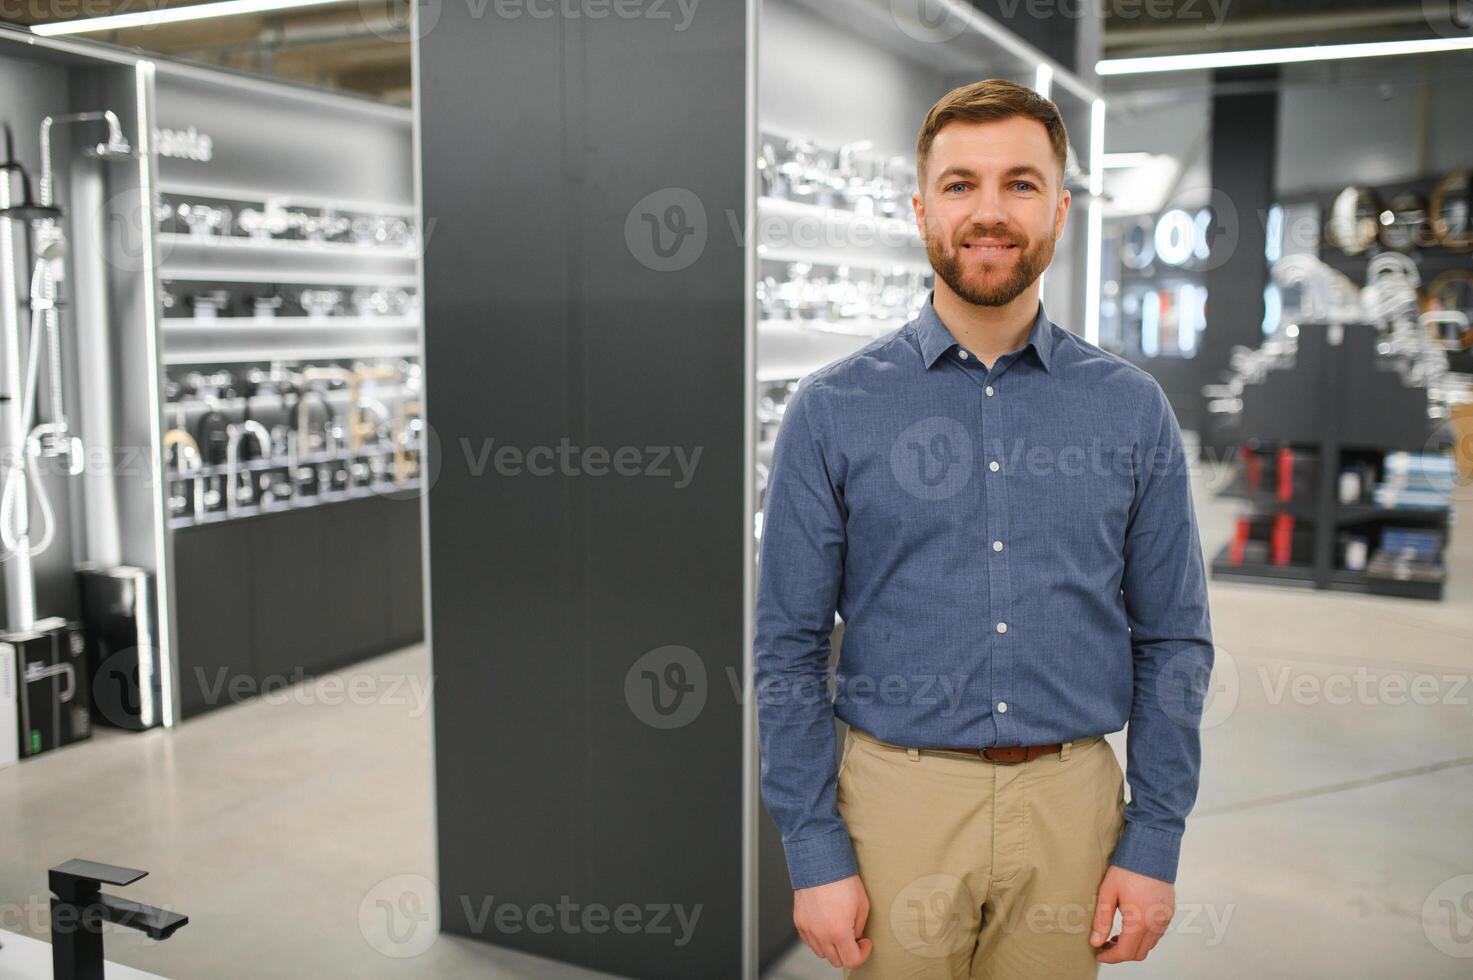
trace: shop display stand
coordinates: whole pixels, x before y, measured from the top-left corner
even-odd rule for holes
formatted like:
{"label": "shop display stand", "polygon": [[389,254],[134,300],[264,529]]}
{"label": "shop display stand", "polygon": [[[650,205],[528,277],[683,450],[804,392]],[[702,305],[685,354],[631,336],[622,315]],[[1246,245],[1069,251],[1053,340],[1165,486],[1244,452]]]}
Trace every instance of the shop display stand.
{"label": "shop display stand", "polygon": [[1221,494],[1248,500],[1256,517],[1287,512],[1311,525],[1314,558],[1309,565],[1230,561],[1231,544],[1221,549],[1210,564],[1213,578],[1413,598],[1441,599],[1444,581],[1395,580],[1337,567],[1335,551],[1337,530],[1354,525],[1393,523],[1440,529],[1447,534],[1449,511],[1383,507],[1366,503],[1340,504],[1337,491],[1343,456],[1347,453],[1418,452],[1429,447],[1426,389],[1409,386],[1375,350],[1378,333],[1370,323],[1330,324],[1300,324],[1295,367],[1271,372],[1262,383],[1245,388],[1239,431],[1263,445],[1288,446],[1317,453],[1318,469],[1311,500],[1280,502],[1269,494],[1243,491],[1235,483]]}

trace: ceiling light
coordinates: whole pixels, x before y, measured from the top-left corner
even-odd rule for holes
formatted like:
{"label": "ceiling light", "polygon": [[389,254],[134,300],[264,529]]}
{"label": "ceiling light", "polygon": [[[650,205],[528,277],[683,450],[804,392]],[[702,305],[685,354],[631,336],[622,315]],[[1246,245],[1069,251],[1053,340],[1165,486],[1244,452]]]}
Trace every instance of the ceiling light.
{"label": "ceiling light", "polygon": [[1356,43],[1143,57],[1101,60],[1095,64],[1099,75],[1120,75],[1337,60],[1412,55],[1473,49],[1473,37],[1459,37]]}
{"label": "ceiling light", "polygon": [[226,16],[267,12],[350,2],[352,0],[220,0],[194,5],[37,24],[31,26],[32,33],[44,36],[52,36],[141,27]]}

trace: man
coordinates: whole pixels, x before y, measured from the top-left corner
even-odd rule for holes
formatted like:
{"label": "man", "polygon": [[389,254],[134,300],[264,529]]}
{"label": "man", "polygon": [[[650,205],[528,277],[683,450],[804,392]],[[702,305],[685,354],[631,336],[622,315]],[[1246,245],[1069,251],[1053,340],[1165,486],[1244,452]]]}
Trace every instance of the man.
{"label": "man", "polygon": [[[1039,279],[1064,228],[1071,195],[1063,186],[1068,136],[1055,104],[1025,87],[994,79],[955,89],[933,107],[920,130],[915,211],[937,282],[919,318],[804,379],[789,404],[779,433],[766,497],[755,642],[764,800],[783,835],[799,934],[815,953],[855,977],[1083,978],[1096,976],[1099,963],[1144,959],[1171,921],[1181,835],[1198,787],[1200,717],[1213,658],[1205,579],[1180,430],[1161,389],[1147,373],[1050,322],[1039,300]],[[1128,807],[1121,768],[1103,736],[1127,724]],[[836,610],[845,623],[832,694],[828,687],[829,638]],[[834,713],[850,725],[840,765],[835,766]]]}

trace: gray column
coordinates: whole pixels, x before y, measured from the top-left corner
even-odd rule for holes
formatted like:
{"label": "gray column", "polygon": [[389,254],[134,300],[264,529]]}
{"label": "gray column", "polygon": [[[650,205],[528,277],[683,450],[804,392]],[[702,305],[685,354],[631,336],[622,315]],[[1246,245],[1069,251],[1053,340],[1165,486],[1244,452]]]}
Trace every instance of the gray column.
{"label": "gray column", "polygon": [[747,190],[747,3],[499,4],[424,7],[417,56],[425,251],[427,420],[440,451],[427,511],[440,887],[444,930],[622,975],[684,977],[738,977],[743,963],[743,703],[745,509],[748,279],[739,227]]}

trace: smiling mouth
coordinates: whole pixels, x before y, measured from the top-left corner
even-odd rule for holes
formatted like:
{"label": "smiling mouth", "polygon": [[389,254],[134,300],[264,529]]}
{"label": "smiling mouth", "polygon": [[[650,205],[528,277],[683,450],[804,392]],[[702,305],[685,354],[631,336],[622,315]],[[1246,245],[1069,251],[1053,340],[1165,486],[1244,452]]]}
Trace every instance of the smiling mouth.
{"label": "smiling mouth", "polygon": [[1018,247],[1014,244],[1001,244],[995,245],[971,244],[963,243],[962,248],[980,256],[998,256]]}

